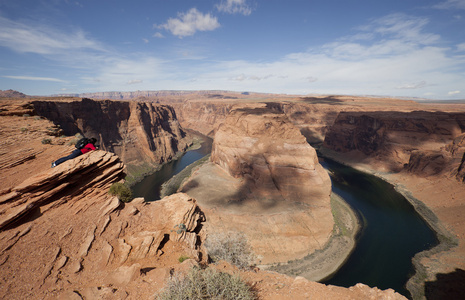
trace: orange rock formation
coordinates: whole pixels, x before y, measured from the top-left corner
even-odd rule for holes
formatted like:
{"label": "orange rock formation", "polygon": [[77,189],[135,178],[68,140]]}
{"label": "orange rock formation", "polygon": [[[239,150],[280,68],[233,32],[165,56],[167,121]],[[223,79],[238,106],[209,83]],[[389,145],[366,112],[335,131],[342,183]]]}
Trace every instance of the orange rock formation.
{"label": "orange rock formation", "polygon": [[301,258],[318,249],[322,249],[331,235],[334,223],[330,206],[331,181],[327,173],[318,162],[316,152],[306,141],[297,128],[293,126],[285,115],[261,104],[232,110],[215,134],[211,159],[212,163],[205,165],[180,189],[195,198],[208,217],[206,224],[206,232],[216,232],[239,231],[246,234],[256,254],[260,256],[260,263],[265,264],[280,262],[286,262],[291,259]]}

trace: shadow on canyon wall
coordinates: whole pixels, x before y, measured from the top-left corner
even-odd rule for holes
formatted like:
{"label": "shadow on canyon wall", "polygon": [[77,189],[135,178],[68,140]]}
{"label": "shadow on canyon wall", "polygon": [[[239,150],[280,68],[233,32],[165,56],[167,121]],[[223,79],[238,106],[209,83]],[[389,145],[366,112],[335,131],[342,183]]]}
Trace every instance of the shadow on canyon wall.
{"label": "shadow on canyon wall", "polygon": [[367,157],[375,158],[381,161],[391,172],[398,172],[404,169],[410,172],[425,176],[438,175],[446,171],[452,162],[455,172],[463,154],[459,150],[463,145],[453,140],[462,135],[465,130],[465,113],[454,113],[419,111],[406,112],[386,111],[374,111],[372,112],[343,112],[339,113],[333,124],[328,130],[324,142],[325,147],[340,153],[347,153],[355,150],[360,152]]}
{"label": "shadow on canyon wall", "polygon": [[436,274],[436,281],[429,281],[425,282],[425,295],[428,300],[458,299],[463,299],[465,294],[465,271],[461,269],[456,269],[455,271],[450,273],[444,274]]}

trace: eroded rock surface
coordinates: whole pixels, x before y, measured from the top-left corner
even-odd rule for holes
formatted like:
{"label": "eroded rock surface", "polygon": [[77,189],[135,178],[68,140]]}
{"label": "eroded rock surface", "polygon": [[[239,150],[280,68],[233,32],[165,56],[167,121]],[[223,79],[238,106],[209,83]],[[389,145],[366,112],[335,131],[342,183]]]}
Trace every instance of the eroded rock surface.
{"label": "eroded rock surface", "polygon": [[232,176],[244,180],[245,189],[251,190],[246,198],[261,199],[273,199],[277,202],[283,202],[290,206],[294,202],[304,203],[316,206],[323,205],[328,206],[328,198],[331,192],[331,184],[328,174],[319,163],[315,150],[307,143],[305,138],[283,113],[266,107],[260,108],[247,108],[234,110],[220,127],[214,138],[211,160],[225,170]]}
{"label": "eroded rock surface", "polygon": [[201,207],[208,217],[206,224],[207,232],[225,232],[230,230],[244,232],[256,252],[261,258],[259,263],[285,262],[290,259],[300,258],[324,246],[331,234],[334,224],[330,207],[330,199],[331,185],[329,176],[319,163],[315,151],[284,114],[260,104],[255,106],[233,110],[226,120],[220,127],[215,136],[212,154],[212,162],[201,167],[181,189],[198,200]]}
{"label": "eroded rock surface", "polygon": [[465,129],[465,113],[428,112],[424,111],[404,112],[389,112],[341,112],[325,138],[324,147],[341,153],[358,152],[367,157],[376,158],[382,164],[386,170],[398,172],[405,168],[410,172],[420,176],[435,176],[443,174],[458,176],[458,179],[463,180],[459,169],[464,156],[464,150],[462,133]]}
{"label": "eroded rock surface", "polygon": [[177,153],[186,149],[189,142],[184,131],[180,126],[173,108],[166,105],[160,105],[149,102],[136,102],[103,100],[99,101],[88,99],[84,99],[77,101],[34,101],[33,105],[36,113],[60,125],[66,135],[73,135],[79,132],[88,137],[95,137],[100,144],[101,148],[114,153],[121,157],[122,161],[130,167],[129,173],[133,173],[131,166],[140,166],[149,165],[154,166],[172,159]]}

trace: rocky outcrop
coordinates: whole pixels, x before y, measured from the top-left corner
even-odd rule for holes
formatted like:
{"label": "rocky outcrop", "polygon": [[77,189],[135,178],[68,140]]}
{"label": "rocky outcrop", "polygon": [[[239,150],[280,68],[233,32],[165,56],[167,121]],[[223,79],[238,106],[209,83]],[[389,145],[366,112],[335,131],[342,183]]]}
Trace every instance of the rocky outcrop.
{"label": "rocky outcrop", "polygon": [[122,203],[108,192],[112,183],[120,180],[124,175],[125,166],[116,154],[100,150],[89,152],[50,169],[50,163],[61,156],[68,155],[75,147],[69,144],[73,137],[57,136],[59,128],[50,121],[36,115],[32,105],[26,101],[16,100],[12,101],[0,100],[0,107],[0,223],[0,298],[17,299],[71,299],[78,298],[103,299],[125,299],[129,295],[136,299],[148,299],[162,287],[179,261],[179,256],[186,256],[201,262],[205,260],[200,230],[204,217],[194,200],[186,195],[177,194],[155,203],[145,203],[143,199],[136,199],[129,203]]}
{"label": "rocky outcrop", "polygon": [[4,229],[28,215],[36,211],[42,206],[57,201],[64,201],[71,198],[78,199],[87,196],[96,189],[108,190],[111,183],[119,180],[124,177],[124,166],[116,155],[102,151],[93,151],[87,154],[82,155],[72,161],[68,161],[51,170],[41,173],[29,178],[19,185],[12,188],[0,191],[0,230]]}
{"label": "rocky outcrop", "polygon": [[83,99],[79,101],[34,101],[33,105],[36,113],[60,125],[66,135],[73,135],[80,132],[87,137],[95,137],[103,150],[115,153],[130,167],[129,172],[132,173],[132,166],[151,165],[157,165],[173,158],[177,153],[186,149],[188,145],[185,133],[180,126],[173,109],[169,106],[143,102],[105,101],[96,101],[89,99]]}
{"label": "rocky outcrop", "polygon": [[284,114],[263,103],[233,110],[216,133],[211,158],[211,162],[196,170],[193,176],[180,189],[198,200],[200,206],[207,216],[205,227],[206,232],[224,232],[233,231],[245,233],[254,251],[261,258],[257,263],[268,264],[278,262],[286,262],[291,259],[301,258],[318,249],[322,249],[332,233],[334,223],[330,206],[331,183],[328,174],[319,164],[315,151]]}
{"label": "rocky outcrop", "polygon": [[417,111],[405,113],[404,112],[341,112],[325,137],[324,146],[334,151],[343,153],[356,152],[360,153],[367,157],[376,158],[387,170],[398,172],[405,168],[410,172],[423,176],[437,175],[445,172],[457,174],[463,154],[463,149],[455,139],[459,137],[465,129],[465,113],[452,113]]}
{"label": "rocky outcrop", "polygon": [[289,204],[295,201],[318,205],[322,203],[328,204],[328,198],[331,192],[331,183],[327,173],[318,162],[318,158],[314,149],[307,143],[305,138],[297,128],[293,126],[286,116],[278,110],[269,109],[269,105],[265,108],[247,108],[234,110],[220,127],[215,135],[212,151],[211,160],[228,172],[232,177],[244,179],[250,192],[254,198],[278,199]]}

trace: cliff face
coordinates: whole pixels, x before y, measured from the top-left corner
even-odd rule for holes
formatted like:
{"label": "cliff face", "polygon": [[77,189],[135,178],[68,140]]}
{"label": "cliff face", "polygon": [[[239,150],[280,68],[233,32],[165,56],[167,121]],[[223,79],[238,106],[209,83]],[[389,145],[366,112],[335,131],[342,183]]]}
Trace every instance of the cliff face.
{"label": "cliff face", "polygon": [[375,158],[390,171],[399,171],[405,168],[410,172],[423,176],[437,175],[445,172],[461,177],[459,169],[465,151],[461,137],[462,133],[465,129],[465,113],[425,112],[427,111],[397,112],[341,112],[325,137],[324,146],[332,150],[343,153],[358,152],[368,157]]}
{"label": "cliff face", "polygon": [[50,101],[34,101],[33,105],[36,113],[60,125],[66,135],[73,135],[79,132],[88,137],[95,137],[102,149],[115,153],[128,165],[158,164],[166,161],[174,157],[178,151],[183,151],[188,147],[186,135],[180,126],[173,109],[169,106],[143,102],[101,101],[96,101],[89,99],[83,99],[79,101],[66,102]]}
{"label": "cliff face", "polygon": [[176,111],[180,122],[184,128],[188,128],[199,132],[208,136],[213,137],[215,132],[218,127],[225,119],[234,105],[231,103],[225,103],[213,101],[204,102],[190,101],[185,101],[181,103],[174,103],[172,104]]}
{"label": "cliff face", "polygon": [[275,110],[268,108],[237,109],[232,111],[215,135],[212,151],[211,160],[220,166],[235,178],[244,178],[247,182],[252,193],[257,197],[264,197],[281,198],[286,201],[290,202],[298,200],[310,203],[317,202],[328,202],[331,186],[328,174],[320,165],[315,151],[307,142],[305,138],[280,110]]}

